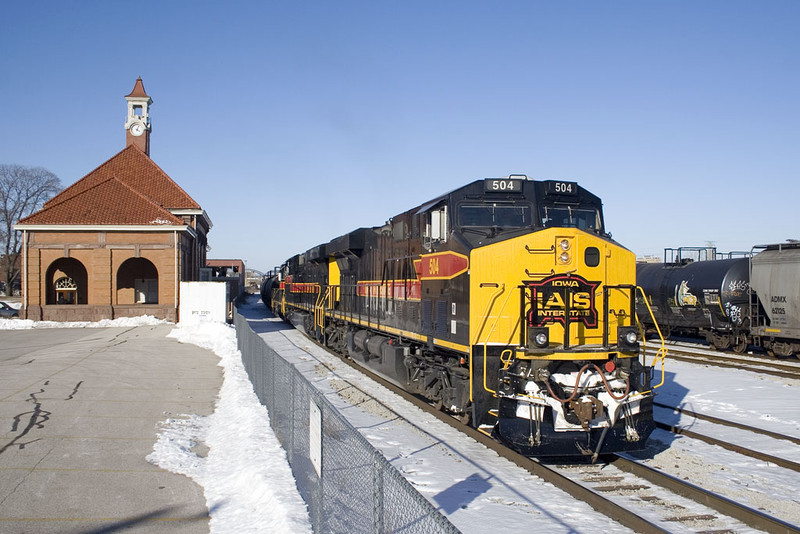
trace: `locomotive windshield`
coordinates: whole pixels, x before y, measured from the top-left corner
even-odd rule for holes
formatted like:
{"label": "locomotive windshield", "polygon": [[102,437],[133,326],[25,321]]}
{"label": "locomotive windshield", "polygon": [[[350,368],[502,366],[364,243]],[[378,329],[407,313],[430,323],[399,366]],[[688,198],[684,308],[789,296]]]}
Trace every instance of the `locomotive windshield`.
{"label": "locomotive windshield", "polygon": [[493,227],[510,228],[531,227],[531,206],[526,204],[503,203],[484,203],[460,204],[458,212],[458,222],[461,227]]}
{"label": "locomotive windshield", "polygon": [[547,227],[572,227],[584,230],[593,230],[598,232],[602,232],[602,227],[600,214],[597,209],[577,208],[570,206],[542,206],[542,226]]}

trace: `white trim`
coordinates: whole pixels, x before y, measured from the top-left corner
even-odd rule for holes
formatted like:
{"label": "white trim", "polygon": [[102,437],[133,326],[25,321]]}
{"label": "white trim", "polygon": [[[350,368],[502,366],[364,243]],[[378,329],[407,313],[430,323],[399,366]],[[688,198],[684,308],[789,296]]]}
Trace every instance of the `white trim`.
{"label": "white trim", "polygon": [[168,208],[168,211],[176,215],[202,215],[205,211],[201,209],[187,208]]}
{"label": "white trim", "polygon": [[143,232],[178,231],[188,231],[195,232],[189,225],[59,225],[55,224],[49,225],[38,225],[18,224],[13,226],[14,230],[25,231],[25,230],[32,231],[120,231]]}
{"label": "white trim", "polygon": [[29,293],[28,290],[28,246],[27,231],[23,230],[23,262],[24,266],[23,285],[24,302],[23,304],[27,318]]}
{"label": "white trim", "polygon": [[174,239],[175,256],[174,263],[175,278],[174,281],[174,306],[177,314],[179,300],[179,296],[178,292],[179,288],[179,283],[180,275],[178,271],[178,262],[179,264],[178,255],[179,255],[178,248],[178,232],[176,231],[173,233]]}
{"label": "white trim", "polygon": [[214,226],[207,213],[204,209],[168,209],[172,214],[177,216],[186,215],[197,215],[202,217],[206,221],[209,228],[210,229]]}

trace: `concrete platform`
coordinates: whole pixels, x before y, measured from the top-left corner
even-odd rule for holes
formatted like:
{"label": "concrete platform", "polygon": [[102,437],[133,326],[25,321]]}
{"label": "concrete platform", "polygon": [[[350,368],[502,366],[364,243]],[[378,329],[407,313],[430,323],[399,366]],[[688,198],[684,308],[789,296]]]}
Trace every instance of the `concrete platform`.
{"label": "concrete platform", "polygon": [[146,456],[152,452],[160,421],[183,414],[211,415],[223,379],[218,357],[210,351],[166,337],[174,325],[161,325],[126,328],[84,329],[47,329],[0,331],[0,532],[12,534],[89,533],[131,532],[140,533],[209,533],[208,513],[202,488],[185,476],[171,473],[147,462]]}

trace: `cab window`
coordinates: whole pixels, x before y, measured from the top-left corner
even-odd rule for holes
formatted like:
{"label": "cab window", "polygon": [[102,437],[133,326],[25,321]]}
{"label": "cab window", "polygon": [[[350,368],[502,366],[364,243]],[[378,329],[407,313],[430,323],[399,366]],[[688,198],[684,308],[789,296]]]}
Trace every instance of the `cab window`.
{"label": "cab window", "polygon": [[542,226],[547,227],[572,227],[584,230],[594,230],[601,231],[600,215],[596,209],[578,208],[570,206],[544,206],[542,210]]}
{"label": "cab window", "polygon": [[498,227],[507,228],[531,226],[531,210],[529,205],[493,203],[476,203],[474,204],[463,204],[459,206],[459,226],[464,227]]}

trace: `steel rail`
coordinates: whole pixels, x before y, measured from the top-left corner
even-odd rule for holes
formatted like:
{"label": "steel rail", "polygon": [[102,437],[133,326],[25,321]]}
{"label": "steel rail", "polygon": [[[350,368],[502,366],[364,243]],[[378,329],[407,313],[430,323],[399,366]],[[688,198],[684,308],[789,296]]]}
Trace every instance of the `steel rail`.
{"label": "steel rail", "polygon": [[669,431],[675,434],[682,435],[705,442],[709,444],[718,446],[730,451],[763,461],[773,463],[785,468],[800,472],[800,464],[795,462],[756,451],[698,433],[682,428],[663,423],[656,421],[657,428]]}
{"label": "steel rail", "polygon": [[800,527],[781,520],[744,505],[658,470],[642,464],[622,455],[616,454],[612,462],[615,467],[649,481],[654,484],[713,509],[724,515],[734,518],[751,527],[773,534],[800,534]]}
{"label": "steel rail", "polygon": [[800,438],[786,435],[759,428],[753,427],[732,421],[725,420],[712,416],[698,413],[687,409],[668,405],[654,401],[653,405],[659,407],[669,409],[689,416],[698,419],[755,433],[761,434],[770,438],[789,441],[800,446]]}
{"label": "steel rail", "polygon": [[681,361],[691,363],[701,363],[723,368],[730,368],[743,370],[785,378],[800,379],[800,366],[784,365],[777,363],[773,363],[767,360],[758,361],[746,360],[729,357],[713,355],[688,351],[674,348],[670,348],[668,358],[672,360]]}
{"label": "steel rail", "polygon": [[[796,359],[768,356],[767,354],[752,352],[737,353],[731,350],[710,348],[692,343],[677,341],[668,341],[670,354],[673,350],[680,353],[689,354],[701,354],[710,358],[723,359],[733,361],[739,361],[747,363],[754,363],[758,362],[778,368],[792,370],[800,369],[800,360]],[[653,347],[648,346],[648,350],[654,350]]]}

